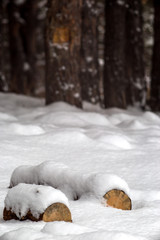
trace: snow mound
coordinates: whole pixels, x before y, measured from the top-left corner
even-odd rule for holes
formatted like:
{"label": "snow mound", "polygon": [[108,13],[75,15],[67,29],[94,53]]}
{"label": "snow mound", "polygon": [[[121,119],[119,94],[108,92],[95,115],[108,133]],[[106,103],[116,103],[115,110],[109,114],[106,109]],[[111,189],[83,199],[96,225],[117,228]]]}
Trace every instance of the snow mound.
{"label": "snow mound", "polygon": [[146,112],[142,115],[142,119],[143,118],[151,122],[156,124],[160,124],[160,117],[157,115],[151,112]]}
{"label": "snow mound", "polygon": [[28,136],[33,135],[37,135],[44,134],[45,132],[41,127],[34,125],[24,125],[16,123],[12,123],[10,126],[11,130],[11,132],[19,135],[24,135]]}
{"label": "snow mound", "polygon": [[[85,229],[82,227],[78,228],[78,225],[72,223],[70,224],[66,224],[65,228],[63,224],[64,223],[50,223],[52,224],[47,224],[42,231],[37,231],[30,228],[22,228],[8,232],[1,236],[0,240],[51,240],[56,239],[77,240],[104,240],[108,239],[113,240],[147,240],[147,238],[140,236],[136,235],[132,235],[128,233],[112,231],[106,231],[102,230],[91,232],[85,232],[86,228]],[[76,228],[80,233],[80,229],[82,230],[83,228],[84,232],[85,233],[80,234],[75,232]],[[61,232],[59,232],[60,228],[59,230],[60,225],[64,228],[61,228]],[[53,226],[53,230],[52,231],[51,226]],[[73,226],[73,228],[71,231],[71,226]],[[64,236],[60,238],[59,239],[60,236]],[[55,235],[59,235],[59,237],[57,236]],[[68,235],[67,233],[68,230]]]}
{"label": "snow mound", "polygon": [[139,120],[135,120],[135,119],[133,120],[129,121],[131,120],[121,122],[118,126],[118,127],[127,129],[136,130],[142,130],[148,128],[146,125],[146,124],[143,123]]}
{"label": "snow mound", "polygon": [[114,125],[117,125],[124,121],[130,121],[135,119],[135,117],[131,115],[127,114],[127,111],[126,113],[118,112],[120,111],[113,112],[113,109],[110,113],[110,116],[108,116],[109,121]]}
{"label": "snow mound", "polygon": [[116,232],[112,231],[112,232],[101,230],[102,231],[97,231],[92,233],[88,233],[82,234],[78,236],[76,236],[72,239],[77,240],[105,240],[107,239],[112,240],[148,240],[145,238],[140,236],[132,235],[128,233],[120,232]]}
{"label": "snow mound", "polygon": [[121,128],[128,128],[133,130],[140,129],[145,129],[151,126],[152,125],[159,125],[160,123],[160,117],[157,115],[149,111],[144,113],[140,112],[133,112],[135,111],[130,112],[130,113],[126,111],[114,110],[114,112],[111,108],[111,110],[108,110],[109,114],[108,118],[111,123]]}
{"label": "snow mound", "polygon": [[10,182],[10,187],[13,187],[19,184],[20,183],[33,184],[31,183],[38,184],[39,184],[39,181],[38,176],[36,172],[36,170],[34,166],[26,165],[22,166],[20,166],[15,169],[12,174]]}
{"label": "snow mound", "polygon": [[84,113],[80,113],[78,114],[77,112],[77,116],[79,119],[83,119],[84,121],[90,125],[94,125],[107,126],[109,125],[110,127],[111,124],[106,117],[101,114],[97,113],[89,112],[82,112]]}
{"label": "snow mound", "polygon": [[63,112],[61,111],[68,112],[82,112],[82,110],[76,107],[65,102],[64,102],[58,101],[60,102],[56,102],[51,104],[46,107],[48,109],[46,109],[48,113],[51,112]]}
{"label": "snow mound", "polygon": [[132,149],[132,145],[131,145],[126,137],[122,135],[122,136],[107,134],[109,135],[101,134],[98,138],[97,136],[97,140],[104,143],[109,144],[122,149]]}
{"label": "snow mound", "polygon": [[5,199],[5,206],[7,210],[13,209],[12,210],[16,215],[19,218],[26,216],[27,213],[30,209],[34,217],[39,218],[39,215],[43,213],[51,204],[59,202],[64,204],[69,207],[68,200],[64,194],[60,191],[49,186],[34,185],[21,183],[11,189],[9,189],[8,193]]}
{"label": "snow mound", "polygon": [[98,131],[94,129],[87,131],[87,136],[99,142],[106,143],[107,146],[109,146],[111,145],[119,149],[119,148],[124,149],[132,149],[133,147],[131,143],[130,145],[131,140],[130,138],[122,134],[118,133],[113,134],[107,129],[100,130]]}
{"label": "snow mound", "polygon": [[52,111],[47,114],[37,117],[36,121],[37,120],[42,123],[47,123],[45,122],[51,123],[55,125],[66,126],[71,126],[84,127],[90,125],[91,125],[110,126],[111,124],[106,117],[101,114],[97,113],[87,112],[70,112],[66,111],[56,112]]}
{"label": "snow mound", "polygon": [[0,121],[17,121],[17,118],[9,114],[0,112]]}
{"label": "snow mound", "polygon": [[33,230],[32,228],[28,228],[24,227],[23,228],[19,228],[19,229],[8,232],[4,234],[0,237],[0,240],[52,240],[54,239],[50,236],[46,234],[39,231]]}
{"label": "snow mound", "polygon": [[68,198],[73,200],[81,197],[83,194],[90,193],[94,194],[96,196],[101,197],[108,191],[112,189],[118,189],[122,190],[129,195],[129,188],[126,182],[118,176],[109,174],[101,173],[97,173],[86,175],[80,174],[72,170],[66,166],[62,164],[56,164],[52,161],[48,161],[36,166],[21,166],[15,169],[11,177],[10,183],[10,187],[14,187],[16,185],[20,183],[24,183],[37,184],[48,185],[59,189],[66,194]]}
{"label": "snow mound", "polygon": [[[64,222],[49,222],[51,223],[47,223],[42,230],[42,232],[43,232],[54,235],[76,235],[81,234],[85,232],[92,232],[93,230],[93,229],[79,225],[74,223]],[[63,228],[63,232],[62,230]]]}
{"label": "snow mound", "polygon": [[[15,107],[21,108],[19,107],[25,108],[29,108],[42,106],[44,103],[44,99],[40,99],[32,97],[26,96],[20,94],[8,93],[10,94],[2,93],[1,91],[0,95],[0,99],[1,105],[6,107],[6,108],[10,110],[15,110]],[[13,108],[14,106],[14,109]]]}
{"label": "snow mound", "polygon": [[63,134],[59,131],[59,127],[58,129],[55,129],[51,132],[47,132],[44,137],[43,134],[40,140],[45,144],[46,142],[53,143],[58,145],[59,143],[62,147],[62,144],[66,144],[75,145],[77,144],[79,147],[79,144],[84,144],[86,145],[91,142],[91,138],[90,140],[83,132],[79,131],[79,129],[78,128],[76,132],[76,130],[72,128],[66,129],[64,129]]}

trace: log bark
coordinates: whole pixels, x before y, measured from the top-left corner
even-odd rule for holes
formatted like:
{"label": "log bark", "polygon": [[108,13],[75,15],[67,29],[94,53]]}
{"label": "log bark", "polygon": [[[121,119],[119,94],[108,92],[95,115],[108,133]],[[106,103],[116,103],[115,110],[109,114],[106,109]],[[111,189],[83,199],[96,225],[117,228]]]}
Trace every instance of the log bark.
{"label": "log bark", "polygon": [[106,201],[106,205],[107,207],[111,207],[124,210],[131,210],[132,206],[131,200],[125,192],[121,190],[113,189],[108,192],[103,196]]}
{"label": "log bark", "polygon": [[34,221],[40,221],[42,220],[46,222],[59,221],[73,222],[72,221],[71,213],[69,209],[66,205],[65,205],[61,203],[55,203],[51,205],[50,205],[43,213],[39,215],[39,218],[34,217],[30,209],[26,215],[27,216],[17,217],[17,215],[11,210],[13,209],[8,210],[5,208],[4,207],[3,215],[3,219],[6,221],[14,219],[15,220],[19,220],[21,221],[29,219],[29,220]]}

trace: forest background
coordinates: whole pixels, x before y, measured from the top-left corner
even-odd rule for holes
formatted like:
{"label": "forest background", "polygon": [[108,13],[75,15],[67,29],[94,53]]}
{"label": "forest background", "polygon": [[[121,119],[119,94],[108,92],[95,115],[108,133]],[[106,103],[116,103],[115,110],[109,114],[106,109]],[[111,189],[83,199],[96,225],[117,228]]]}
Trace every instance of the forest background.
{"label": "forest background", "polygon": [[81,108],[83,100],[95,104],[99,103],[102,108],[117,107],[126,109],[130,105],[140,107],[145,110],[160,111],[160,66],[160,1],[154,0],[77,0],[1,0],[0,3],[0,92],[10,92],[38,97],[44,97],[47,104],[58,101],[64,101]]}

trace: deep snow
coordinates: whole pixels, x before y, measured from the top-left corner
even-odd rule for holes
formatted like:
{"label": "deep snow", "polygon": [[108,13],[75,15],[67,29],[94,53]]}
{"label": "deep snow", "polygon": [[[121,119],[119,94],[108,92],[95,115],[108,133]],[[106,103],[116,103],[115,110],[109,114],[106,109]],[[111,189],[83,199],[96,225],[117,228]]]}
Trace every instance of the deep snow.
{"label": "deep snow", "polygon": [[[0,93],[0,150],[1,154],[0,169],[0,212],[1,216],[0,225],[0,240],[47,240],[67,240],[71,239],[80,240],[87,240],[92,239],[101,240],[105,239],[118,240],[136,240],[147,239],[160,240],[160,176],[159,172],[160,166],[160,119],[158,115],[150,112],[145,112],[132,108],[127,110],[115,109],[102,110],[97,106],[93,106],[84,102],[85,110],[81,110],[62,102],[56,103],[43,108],[44,102],[40,100],[12,94],[4,94]],[[70,200],[69,203],[72,215],[73,223],[56,222],[50,223],[39,222],[35,223],[28,221],[21,222],[13,220],[5,222],[3,216],[4,201],[8,191],[11,175],[15,168],[21,165],[30,165],[35,166],[47,161],[52,161],[60,165],[64,165],[78,173],[76,176],[100,174],[114,174],[125,180],[129,185],[133,208],[131,211],[124,211],[105,207],[95,195],[86,195],[77,201]]]}

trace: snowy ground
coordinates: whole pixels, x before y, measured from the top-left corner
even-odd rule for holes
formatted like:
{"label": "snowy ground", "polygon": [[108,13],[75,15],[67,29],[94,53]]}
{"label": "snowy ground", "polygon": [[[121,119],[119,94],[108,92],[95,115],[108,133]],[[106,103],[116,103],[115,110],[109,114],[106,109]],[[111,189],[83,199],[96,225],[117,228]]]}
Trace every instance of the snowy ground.
{"label": "snowy ground", "polygon": [[[84,104],[85,110],[80,110],[64,103],[56,103],[43,108],[43,101],[22,96],[1,93],[0,98],[0,209],[0,240],[71,240],[101,240],[105,239],[116,240],[136,240],[147,239],[160,240],[160,176],[159,172],[160,168],[160,118],[156,115],[150,112],[144,113],[134,109],[125,110],[115,109],[102,110],[98,107]],[[98,173],[115,174],[122,178],[128,183],[133,206],[132,211],[124,211],[112,208],[108,208],[103,205],[99,199],[93,196],[83,197],[77,201],[70,200],[69,204],[73,219],[73,223],[57,222],[50,223],[25,221],[21,222],[13,220],[5,222],[3,219],[4,200],[7,194],[11,175],[14,169],[21,165],[37,165],[47,161],[52,161],[55,163],[61,163],[66,165],[80,175]]]}

